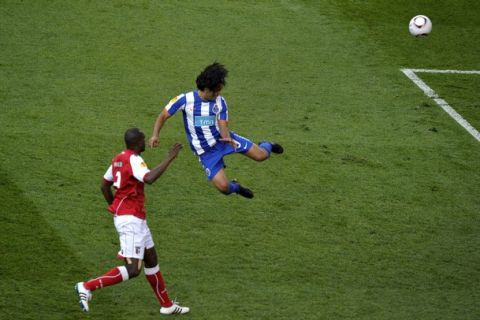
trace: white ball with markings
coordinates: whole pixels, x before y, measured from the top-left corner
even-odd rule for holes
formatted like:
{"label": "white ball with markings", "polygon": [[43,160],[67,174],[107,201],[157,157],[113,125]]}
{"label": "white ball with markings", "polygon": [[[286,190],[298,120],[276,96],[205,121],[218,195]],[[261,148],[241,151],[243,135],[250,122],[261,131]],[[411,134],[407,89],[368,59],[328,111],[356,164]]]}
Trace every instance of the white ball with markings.
{"label": "white ball with markings", "polygon": [[431,33],[432,27],[432,23],[431,21],[427,16],[423,15],[417,15],[410,20],[409,26],[409,30],[412,35],[416,37],[426,36]]}

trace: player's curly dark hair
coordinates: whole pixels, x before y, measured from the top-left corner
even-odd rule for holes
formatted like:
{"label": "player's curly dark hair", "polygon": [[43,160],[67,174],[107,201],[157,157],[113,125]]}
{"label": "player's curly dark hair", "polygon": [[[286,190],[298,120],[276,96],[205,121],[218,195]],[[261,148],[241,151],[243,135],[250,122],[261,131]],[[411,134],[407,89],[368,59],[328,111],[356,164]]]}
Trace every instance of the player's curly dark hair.
{"label": "player's curly dark hair", "polygon": [[206,88],[212,91],[217,91],[221,89],[221,87],[226,85],[225,77],[226,78],[228,74],[228,70],[221,64],[215,61],[214,63],[206,67],[198,76],[196,80],[197,87],[199,90],[203,90]]}

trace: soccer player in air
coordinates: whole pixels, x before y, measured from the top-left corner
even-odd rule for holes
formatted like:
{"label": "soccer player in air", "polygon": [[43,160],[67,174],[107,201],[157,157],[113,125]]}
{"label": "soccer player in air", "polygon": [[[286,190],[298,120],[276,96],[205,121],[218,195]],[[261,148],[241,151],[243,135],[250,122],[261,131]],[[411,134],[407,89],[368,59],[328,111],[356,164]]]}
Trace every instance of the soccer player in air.
{"label": "soccer player in air", "polygon": [[[104,274],[88,281],[77,283],[75,287],[79,297],[80,308],[87,313],[90,309],[88,304],[92,297],[92,291],[117,284],[135,277],[140,274],[143,260],[145,275],[153,290],[161,306],[160,314],[184,314],[189,312],[189,308],[180,306],[170,300],[168,295],[163,277],[158,265],[157,256],[152,236],[146,221],[146,213],[144,205],[144,183],[152,184],[165,172],[171,163],[177,156],[183,146],[178,143],[172,145],[167,155],[161,163],[150,171],[140,155],[145,149],[145,136],[137,127],[126,130],[124,137],[126,145],[126,149],[114,157],[102,180],[101,189],[104,197],[108,204],[108,209],[114,216],[114,223],[119,235],[121,250],[118,257],[124,259],[125,265],[113,268]],[[112,193],[112,184],[116,191]]]}
{"label": "soccer player in air", "polygon": [[157,117],[149,143],[152,148],[158,146],[159,140],[159,134],[166,121],[180,109],[183,114],[184,126],[190,146],[201,162],[208,178],[219,191],[227,195],[237,193],[246,198],[253,198],[254,194],[250,189],[244,187],[234,180],[229,181],[224,171],[225,166],[223,156],[235,153],[241,153],[254,160],[261,161],[268,159],[271,153],[282,154],[284,149],[279,144],[267,141],[262,141],[258,145],[230,130],[228,126],[228,113],[226,101],[221,95],[223,89],[226,84],[225,79],[228,72],[222,64],[215,62],[204,69],[198,76],[196,80],[197,90],[178,95],[169,102]]}

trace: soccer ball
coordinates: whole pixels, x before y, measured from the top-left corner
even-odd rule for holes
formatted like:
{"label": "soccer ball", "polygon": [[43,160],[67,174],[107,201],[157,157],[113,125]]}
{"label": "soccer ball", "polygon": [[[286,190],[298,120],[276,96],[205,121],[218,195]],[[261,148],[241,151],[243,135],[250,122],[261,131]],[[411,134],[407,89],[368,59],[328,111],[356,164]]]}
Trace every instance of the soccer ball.
{"label": "soccer ball", "polygon": [[430,19],[427,16],[423,15],[417,15],[410,20],[409,26],[409,30],[412,35],[416,37],[425,36],[426,36],[431,32],[432,28],[432,23]]}

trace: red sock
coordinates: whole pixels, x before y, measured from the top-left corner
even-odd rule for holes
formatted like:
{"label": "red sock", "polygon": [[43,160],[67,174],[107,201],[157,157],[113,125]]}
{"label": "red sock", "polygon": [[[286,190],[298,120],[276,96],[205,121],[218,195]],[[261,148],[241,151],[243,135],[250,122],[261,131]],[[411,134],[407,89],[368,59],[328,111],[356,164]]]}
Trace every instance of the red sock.
{"label": "red sock", "polygon": [[88,281],[84,283],[85,288],[89,290],[93,291],[97,289],[102,288],[120,283],[120,282],[128,280],[128,273],[125,267],[121,266],[122,267],[116,267],[110,270],[106,273],[99,277]]}
{"label": "red sock", "polygon": [[169,307],[173,304],[168,295],[163,277],[159,269],[158,265],[152,268],[144,268],[145,273],[146,277],[152,288],[159,302],[162,307]]}

